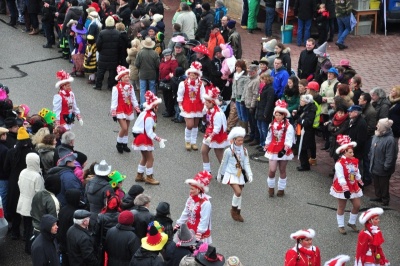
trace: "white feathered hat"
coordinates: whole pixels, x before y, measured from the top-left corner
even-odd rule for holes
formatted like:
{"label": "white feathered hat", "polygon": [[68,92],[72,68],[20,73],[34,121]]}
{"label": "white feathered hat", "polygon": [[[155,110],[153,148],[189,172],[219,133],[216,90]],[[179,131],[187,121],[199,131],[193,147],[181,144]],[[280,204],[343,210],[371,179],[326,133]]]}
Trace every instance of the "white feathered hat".
{"label": "white feathered hat", "polygon": [[340,146],[336,149],[336,153],[339,154],[344,150],[345,150],[350,147],[354,147],[353,148],[357,146],[357,144],[356,142],[352,142],[350,137],[347,135],[341,135],[341,134],[337,136],[337,142]]}
{"label": "white feathered hat", "polygon": [[290,238],[295,240],[305,238],[314,238],[315,234],[315,231],[312,229],[303,229],[291,234],[290,237]]}
{"label": "white feathered hat", "polygon": [[382,208],[376,207],[374,208],[372,208],[362,213],[359,218],[359,222],[362,224],[364,224],[368,221],[375,216],[381,215],[385,212],[384,211]]}
{"label": "white feathered hat", "polygon": [[290,114],[287,108],[288,104],[283,100],[280,100],[280,99],[275,102],[275,106],[273,114],[275,114],[275,112],[283,113],[286,114],[286,117],[290,117]]}
{"label": "white feathered hat", "polygon": [[74,78],[70,76],[70,74],[63,70],[61,70],[56,73],[57,80],[58,79],[60,80],[55,84],[55,88],[58,89],[59,89],[61,85],[68,83],[70,83],[74,81]]}
{"label": "white feathered hat", "polygon": [[236,127],[232,128],[228,136],[228,140],[230,141],[238,137],[245,137],[246,133],[245,129],[242,127]]}

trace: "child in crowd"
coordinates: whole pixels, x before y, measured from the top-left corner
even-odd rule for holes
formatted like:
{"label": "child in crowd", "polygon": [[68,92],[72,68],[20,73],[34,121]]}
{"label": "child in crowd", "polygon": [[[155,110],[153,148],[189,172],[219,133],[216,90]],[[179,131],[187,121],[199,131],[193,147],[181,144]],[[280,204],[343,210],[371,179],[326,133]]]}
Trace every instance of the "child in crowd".
{"label": "child in crowd", "polygon": [[326,9],[325,4],[321,3],[318,10],[316,19],[318,32],[319,37],[318,38],[318,46],[322,45],[323,43],[327,41],[328,35],[328,23],[330,14],[329,13]]}
{"label": "child in crowd", "polygon": [[74,162],[75,170],[74,168],[74,173],[83,184],[84,181],[84,170],[83,170],[86,165],[87,160],[87,156],[83,153],[78,151],[74,151],[78,154],[77,158]]}
{"label": "child in crowd", "polygon": [[300,81],[299,79],[298,89],[299,87],[299,92],[300,96],[303,95],[307,94],[306,93],[306,88],[308,84],[308,81],[305,79],[301,79]]}
{"label": "child in crowd", "polygon": [[88,35],[87,38],[87,42],[84,59],[84,68],[85,74],[89,74],[88,80],[88,84],[95,84],[95,74],[97,70],[97,60],[96,56],[97,48],[95,39],[93,35]]}
{"label": "child in crowd", "polygon": [[126,175],[122,175],[121,173],[117,171],[112,171],[108,176],[110,180],[109,182],[111,186],[114,190],[115,195],[122,201],[123,200],[125,196],[125,192],[122,187],[123,183],[123,182],[126,178]]}
{"label": "child in crowd", "polygon": [[83,27],[82,20],[83,19],[80,19],[77,25],[73,25],[71,28],[74,33],[75,37],[74,38],[75,42],[74,49],[72,52],[71,56],[73,61],[74,66],[73,67],[73,71],[71,72],[71,76],[82,77],[84,76],[84,67],[85,47],[86,45],[84,41],[84,36],[86,36],[87,30]]}

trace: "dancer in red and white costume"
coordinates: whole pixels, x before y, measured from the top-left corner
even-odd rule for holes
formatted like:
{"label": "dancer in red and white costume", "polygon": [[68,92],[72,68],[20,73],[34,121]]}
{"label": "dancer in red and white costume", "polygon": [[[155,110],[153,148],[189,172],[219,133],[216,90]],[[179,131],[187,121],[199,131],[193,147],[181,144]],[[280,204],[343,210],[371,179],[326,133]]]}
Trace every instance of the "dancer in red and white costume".
{"label": "dancer in red and white costume", "polygon": [[212,87],[207,93],[203,95],[205,101],[207,126],[204,136],[203,143],[201,149],[202,156],[203,162],[203,170],[207,171],[211,173],[211,169],[209,157],[209,153],[211,149],[214,149],[215,154],[220,164],[222,159],[224,150],[223,149],[229,145],[227,132],[227,123],[226,118],[224,114],[220,109],[218,105],[220,105],[219,96],[220,91],[217,87]]}
{"label": "dancer in red and white costume", "polygon": [[200,62],[193,62],[190,67],[186,72],[187,79],[179,84],[177,95],[177,100],[179,107],[181,111],[180,115],[184,117],[186,125],[185,132],[185,146],[186,150],[190,151],[191,149],[198,150],[197,141],[198,129],[199,121],[203,116],[204,100],[201,96],[205,94],[205,89],[201,79],[202,74],[201,70],[202,66]]}
{"label": "dancer in red and white costume", "polygon": [[112,91],[111,110],[111,114],[114,121],[119,123],[120,127],[120,130],[118,134],[116,147],[119,153],[128,152],[132,151],[127,147],[128,139],[128,132],[130,123],[134,118],[134,110],[139,114],[140,112],[139,105],[135,95],[134,89],[130,82],[130,75],[129,77],[130,70],[125,68],[124,66],[117,66],[117,75],[115,78],[118,82],[116,86],[113,87]]}
{"label": "dancer in red and white costume", "polygon": [[[160,143],[159,144],[160,148],[165,148],[165,144],[166,140],[161,138],[156,135],[155,130],[157,121],[157,117],[156,113],[159,105],[162,101],[162,100],[154,95],[150,90],[145,93],[145,99],[146,101],[143,105],[145,111],[141,112],[134,124],[132,131],[135,138],[133,142],[132,146],[134,150],[140,150],[142,157],[137,170],[137,175],[135,179],[136,182],[145,182],[146,184],[157,185],[159,184],[159,181],[155,180],[153,176],[153,167],[154,159],[152,151],[154,150],[153,141],[154,140]],[[144,172],[146,172],[146,179],[144,176]]]}
{"label": "dancer in red and white costume", "polygon": [[269,197],[274,197],[274,191],[276,183],[275,174],[279,166],[280,176],[278,182],[278,186],[277,197],[283,197],[287,182],[286,167],[287,167],[288,161],[293,159],[293,153],[291,149],[292,146],[295,141],[295,134],[294,129],[287,118],[291,116],[287,108],[287,102],[278,99],[275,104],[273,115],[274,115],[274,119],[269,126],[268,134],[266,138],[264,150],[266,150],[265,157],[269,159],[269,171],[267,180]]}
{"label": "dancer in red and white costume", "polygon": [[324,264],[324,266],[345,266],[345,263],[350,261],[350,257],[347,255],[338,255],[338,256],[332,259],[331,259]]}
{"label": "dancer in red and white costume", "polygon": [[179,228],[182,224],[186,223],[189,229],[195,230],[197,240],[210,244],[212,243],[211,232],[211,218],[212,208],[210,200],[210,196],[206,194],[209,190],[208,186],[212,177],[210,173],[206,171],[202,171],[197,174],[193,179],[188,179],[184,182],[190,185],[189,197],[186,202],[186,204],[181,216],[176,223],[175,229]]}
{"label": "dancer in red and white costume", "polygon": [[312,245],[313,239],[315,236],[315,231],[312,229],[305,230],[300,230],[290,235],[290,238],[296,240],[296,245],[292,248],[287,251],[285,257],[285,261],[284,266],[321,266],[321,262],[320,251],[318,247]]}
{"label": "dancer in red and white costume", "polygon": [[380,217],[384,212],[382,208],[376,207],[368,210],[361,214],[358,221],[366,227],[361,231],[358,236],[357,248],[356,249],[355,266],[386,266],[390,265],[389,261],[386,258],[381,245],[385,242],[380,227],[379,229]]}
{"label": "dancer in red and white costume", "polygon": [[345,135],[338,135],[336,140],[340,146],[336,149],[336,153],[342,155],[335,164],[335,174],[330,191],[331,195],[338,199],[337,216],[337,220],[339,233],[346,235],[346,231],[344,227],[344,212],[348,198],[350,200],[353,206],[351,210],[349,220],[347,224],[353,231],[357,232],[359,231],[356,226],[356,222],[361,202],[360,199],[363,195],[361,188],[363,184],[358,166],[358,159],[354,157],[353,149],[357,144],[356,142],[352,142],[349,136]]}
{"label": "dancer in red and white costume", "polygon": [[59,125],[64,126],[66,130],[70,130],[74,123],[76,117],[82,127],[83,125],[83,121],[81,116],[80,111],[76,103],[76,99],[74,94],[71,89],[71,83],[75,80],[70,75],[70,74],[63,70],[61,70],[56,73],[56,77],[60,80],[55,85],[55,89],[59,89],[58,94],[54,95],[53,100],[53,111],[56,115],[55,128]]}

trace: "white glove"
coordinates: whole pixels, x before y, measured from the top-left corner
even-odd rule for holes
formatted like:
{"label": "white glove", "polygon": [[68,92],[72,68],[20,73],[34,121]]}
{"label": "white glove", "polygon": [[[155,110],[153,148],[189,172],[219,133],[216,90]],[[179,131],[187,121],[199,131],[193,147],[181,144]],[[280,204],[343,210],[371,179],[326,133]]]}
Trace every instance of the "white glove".
{"label": "white glove", "polygon": [[209,137],[205,139],[205,144],[209,145],[211,143],[211,139],[213,138]]}
{"label": "white glove", "polygon": [[159,141],[159,145],[161,149],[165,148],[165,142],[168,140],[164,139],[161,139],[160,143]]}
{"label": "white glove", "polygon": [[181,112],[184,112],[184,110],[182,106],[183,105],[179,105],[179,108]]}
{"label": "white glove", "polygon": [[88,56],[89,58],[92,54],[90,51],[88,54]]}
{"label": "white glove", "polygon": [[80,126],[84,126],[82,125],[84,124],[82,119],[80,119],[79,122]]}
{"label": "white glove", "polygon": [[254,176],[250,175],[248,177],[248,183],[251,183],[253,181],[253,177]]}
{"label": "white glove", "polygon": [[217,177],[217,181],[220,182],[222,181],[220,180],[222,180],[224,175],[220,174],[218,174]]}

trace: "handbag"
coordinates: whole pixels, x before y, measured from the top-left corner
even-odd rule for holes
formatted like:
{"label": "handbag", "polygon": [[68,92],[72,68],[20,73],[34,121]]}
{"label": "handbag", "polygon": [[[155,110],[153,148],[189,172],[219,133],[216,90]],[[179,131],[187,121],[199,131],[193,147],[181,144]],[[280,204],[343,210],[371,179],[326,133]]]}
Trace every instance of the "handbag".
{"label": "handbag", "polygon": [[240,166],[241,172],[243,176],[245,183],[248,183],[248,179],[247,174],[244,168],[242,167],[238,158],[234,151],[233,152],[232,148],[230,148],[236,160],[238,165]]}
{"label": "handbag", "polygon": [[170,90],[171,88],[171,84],[169,83],[160,81],[159,84],[159,88],[162,90]]}

